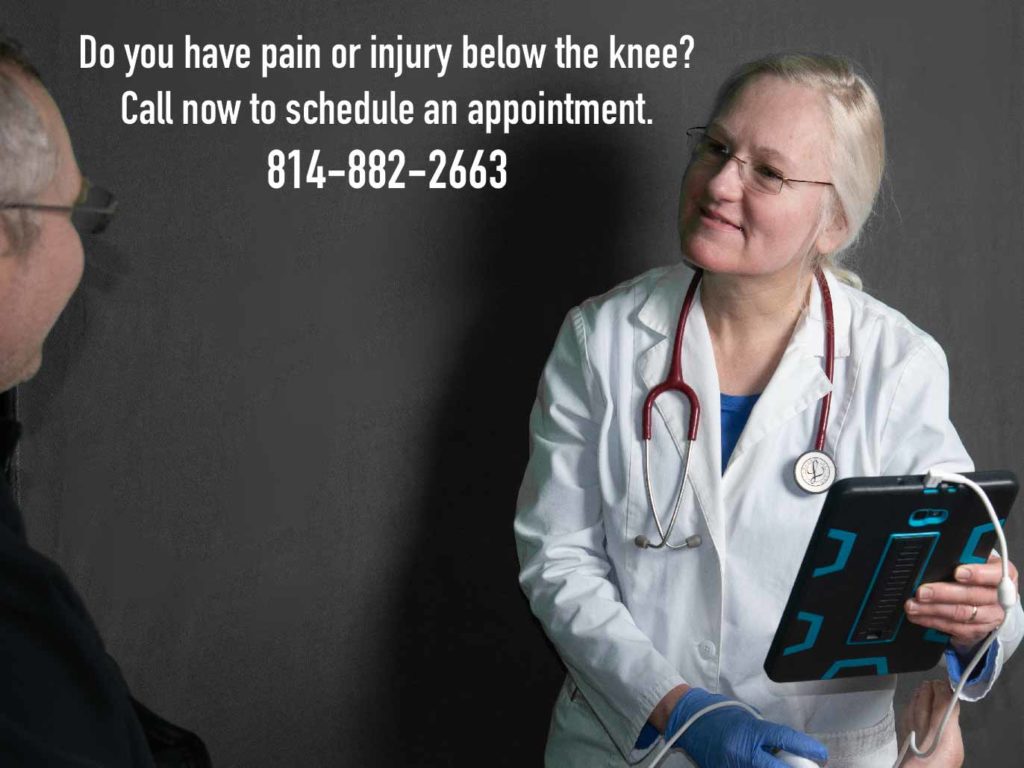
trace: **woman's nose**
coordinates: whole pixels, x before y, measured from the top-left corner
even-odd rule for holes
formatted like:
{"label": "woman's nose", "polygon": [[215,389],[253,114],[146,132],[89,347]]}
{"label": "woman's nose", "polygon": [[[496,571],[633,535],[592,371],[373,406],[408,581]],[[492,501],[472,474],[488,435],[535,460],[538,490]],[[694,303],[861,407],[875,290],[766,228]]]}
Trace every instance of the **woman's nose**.
{"label": "woman's nose", "polygon": [[715,197],[721,199],[736,199],[742,194],[743,186],[743,174],[742,161],[735,157],[729,157],[722,166],[718,168],[708,180],[707,185],[708,191]]}

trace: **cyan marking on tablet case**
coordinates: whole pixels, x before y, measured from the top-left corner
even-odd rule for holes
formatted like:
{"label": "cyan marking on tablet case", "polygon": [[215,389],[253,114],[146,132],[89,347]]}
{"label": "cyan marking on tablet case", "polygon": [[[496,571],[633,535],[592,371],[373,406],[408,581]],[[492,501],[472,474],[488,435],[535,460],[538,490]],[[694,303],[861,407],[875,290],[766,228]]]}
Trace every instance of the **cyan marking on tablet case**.
{"label": "cyan marking on tablet case", "polygon": [[923,508],[913,511],[908,520],[908,524],[915,528],[941,524],[947,520],[949,514],[948,510],[935,508]]}
{"label": "cyan marking on tablet case", "polygon": [[787,656],[791,654],[807,650],[813,647],[817,640],[823,621],[823,616],[807,612],[798,612],[797,619],[808,623],[808,630],[805,639],[800,643],[787,647],[783,652],[783,656]]}
{"label": "cyan marking on tablet case", "polygon": [[832,565],[817,568],[813,571],[812,576],[817,577],[836,572],[842,571],[846,566],[853,548],[857,536],[855,533],[837,529],[830,529],[827,534],[827,537],[840,541],[840,547],[835,561]]}
{"label": "cyan marking on tablet case", "polygon": [[[994,530],[994,525],[990,522],[975,527],[972,532],[965,546],[960,559],[960,564],[968,564],[983,563],[987,562],[987,557],[976,556],[975,551],[983,535]],[[999,521],[1001,526],[1005,526],[1005,518]]]}
{"label": "cyan marking on tablet case", "polygon": [[923,559],[916,575],[911,594],[915,593],[922,580],[924,573],[933,554],[940,536],[938,531],[907,534],[891,534],[888,540],[876,567],[873,577],[866,590],[859,610],[848,635],[847,644],[852,645],[861,645],[893,642],[897,636],[905,618],[905,613],[901,612],[900,617],[891,635],[886,639],[876,639],[855,641],[853,638],[886,558],[894,540],[923,539],[931,539],[931,545],[927,554]]}
{"label": "cyan marking on tablet case", "polygon": [[949,641],[950,635],[938,631],[930,627],[924,634],[924,638],[926,641],[933,642],[945,645]]}
{"label": "cyan marking on tablet case", "polygon": [[886,657],[871,657],[862,659],[851,659],[836,661],[833,664],[821,679],[826,680],[833,679],[840,670],[852,668],[874,666],[878,675],[884,675],[888,674],[888,663]]}

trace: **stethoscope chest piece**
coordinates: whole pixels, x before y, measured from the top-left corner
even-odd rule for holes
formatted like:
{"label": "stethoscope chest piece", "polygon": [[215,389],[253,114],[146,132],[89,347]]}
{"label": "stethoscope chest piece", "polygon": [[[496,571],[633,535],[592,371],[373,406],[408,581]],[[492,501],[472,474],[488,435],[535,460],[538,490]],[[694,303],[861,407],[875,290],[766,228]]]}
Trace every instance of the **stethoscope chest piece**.
{"label": "stethoscope chest piece", "polygon": [[829,455],[821,451],[813,450],[805,453],[798,458],[794,467],[794,474],[797,485],[808,493],[821,493],[827,491],[835,481],[836,475],[836,468],[835,463]]}

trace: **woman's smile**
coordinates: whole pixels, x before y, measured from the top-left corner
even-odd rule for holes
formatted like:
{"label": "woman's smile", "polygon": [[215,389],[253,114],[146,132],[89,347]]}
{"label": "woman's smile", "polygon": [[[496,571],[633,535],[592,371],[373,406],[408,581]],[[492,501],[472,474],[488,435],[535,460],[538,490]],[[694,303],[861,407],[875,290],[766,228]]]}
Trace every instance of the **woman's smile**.
{"label": "woman's smile", "polygon": [[743,228],[731,219],[704,206],[700,207],[701,223],[709,228],[722,231],[743,233]]}

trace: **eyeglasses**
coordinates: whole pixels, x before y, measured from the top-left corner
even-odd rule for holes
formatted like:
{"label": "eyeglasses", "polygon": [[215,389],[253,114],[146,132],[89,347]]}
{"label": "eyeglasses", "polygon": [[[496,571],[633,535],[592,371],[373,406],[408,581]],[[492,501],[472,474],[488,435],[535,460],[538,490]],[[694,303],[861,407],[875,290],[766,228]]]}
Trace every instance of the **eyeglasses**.
{"label": "eyeglasses", "polygon": [[98,234],[107,228],[117,209],[117,201],[113,194],[104,188],[93,185],[83,176],[82,186],[77,199],[71,206],[65,206],[31,203],[0,203],[0,209],[15,209],[71,213],[71,223],[81,235]]}
{"label": "eyeglasses", "polygon": [[730,159],[736,160],[739,166],[741,180],[745,188],[751,191],[775,195],[780,193],[785,183],[806,183],[833,186],[831,182],[788,178],[780,171],[768,164],[755,160],[746,160],[736,156],[728,145],[708,135],[706,127],[695,127],[687,130],[686,134],[689,140],[692,162],[708,168],[722,169]]}

